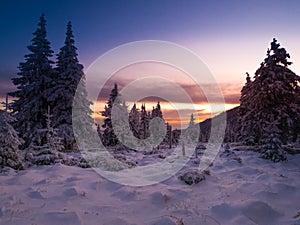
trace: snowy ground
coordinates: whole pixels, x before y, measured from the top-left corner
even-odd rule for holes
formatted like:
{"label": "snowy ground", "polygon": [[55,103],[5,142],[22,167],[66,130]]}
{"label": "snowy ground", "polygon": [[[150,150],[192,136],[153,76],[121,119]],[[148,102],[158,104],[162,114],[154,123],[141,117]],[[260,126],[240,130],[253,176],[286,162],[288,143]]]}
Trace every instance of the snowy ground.
{"label": "snowy ground", "polygon": [[262,224],[272,225],[281,224],[300,224],[300,155],[288,156],[288,162],[275,163],[259,158],[258,153],[252,152],[237,151],[230,154],[220,153],[210,168],[209,166],[210,175],[206,175],[206,179],[195,185],[187,185],[175,176],[162,183],[144,187],[123,186],[104,179],[91,169],[86,169],[58,164],[51,166],[34,167],[16,174],[11,170],[8,175],[0,175],[0,225],[13,225],[19,224],[26,225],[75,225],[79,224],[122,225],[132,224],[161,225],[190,225],[241,224],[245,225]]}

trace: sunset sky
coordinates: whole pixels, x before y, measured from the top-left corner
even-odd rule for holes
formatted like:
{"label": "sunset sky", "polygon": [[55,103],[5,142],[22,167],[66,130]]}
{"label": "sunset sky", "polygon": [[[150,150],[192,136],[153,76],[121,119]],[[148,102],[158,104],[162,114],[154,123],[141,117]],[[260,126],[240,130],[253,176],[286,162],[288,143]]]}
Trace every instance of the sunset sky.
{"label": "sunset sky", "polygon": [[[73,23],[76,45],[78,47],[79,59],[86,69],[100,56],[111,49],[130,42],[145,40],[161,40],[175,43],[192,51],[206,64],[218,83],[223,93],[227,109],[238,105],[240,90],[245,80],[245,72],[249,72],[252,76],[265,57],[267,49],[273,37],[277,38],[279,42],[290,53],[293,64],[291,68],[296,74],[300,74],[300,1],[263,1],[259,0],[239,1],[203,1],[199,0],[191,1],[161,0],[148,1],[144,0],[81,1],[67,0],[35,1],[31,0],[23,1],[2,1],[0,11],[0,26],[1,30],[0,43],[0,98],[13,89],[11,78],[16,76],[18,63],[24,61],[24,55],[28,53],[27,47],[37,26],[39,16],[44,12],[47,20],[48,39],[51,43],[52,48],[56,54],[64,42],[66,25],[69,20]],[[185,88],[195,104],[201,120],[211,116],[208,108],[205,104],[205,98],[196,87],[177,71],[169,68],[164,73],[165,78],[177,77],[176,83]],[[154,67],[148,64],[140,64],[119,71],[114,77],[121,87],[127,84],[129,80],[137,79],[142,74]],[[175,124],[176,117],[171,106],[163,103],[166,119]],[[179,101],[181,110],[185,111],[187,119],[190,113],[190,106]],[[151,102],[147,103],[149,110],[156,102],[156,98],[150,98]],[[108,86],[106,90],[101,90],[104,95],[99,98],[103,100],[108,93]],[[156,64],[155,68],[164,71],[163,66]],[[168,89],[169,93],[172,94],[172,90]],[[153,75],[159,72],[154,71]]]}

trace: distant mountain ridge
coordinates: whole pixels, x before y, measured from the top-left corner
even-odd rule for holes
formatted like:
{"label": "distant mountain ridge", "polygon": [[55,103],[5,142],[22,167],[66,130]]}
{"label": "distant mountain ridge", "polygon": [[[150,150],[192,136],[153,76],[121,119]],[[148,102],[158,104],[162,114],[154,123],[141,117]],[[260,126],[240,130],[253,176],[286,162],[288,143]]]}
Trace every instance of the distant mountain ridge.
{"label": "distant mountain ridge", "polygon": [[[238,124],[239,106],[238,106],[234,108],[226,111],[212,118],[217,119],[224,115],[225,112],[226,114],[226,120],[227,118],[226,125],[226,129],[225,133],[224,142],[233,142],[237,141],[238,128]],[[202,142],[207,142],[209,138],[210,134],[212,117],[198,124],[200,127],[200,132],[199,141]]]}

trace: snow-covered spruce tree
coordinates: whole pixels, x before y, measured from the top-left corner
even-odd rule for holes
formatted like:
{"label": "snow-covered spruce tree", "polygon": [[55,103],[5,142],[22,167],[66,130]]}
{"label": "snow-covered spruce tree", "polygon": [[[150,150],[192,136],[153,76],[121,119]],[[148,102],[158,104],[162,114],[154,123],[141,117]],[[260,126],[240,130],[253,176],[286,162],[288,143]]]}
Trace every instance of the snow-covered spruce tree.
{"label": "snow-covered spruce tree", "polygon": [[251,88],[252,82],[249,73],[246,73],[246,82],[241,91],[240,104],[240,106],[238,110],[239,116],[239,125],[238,129],[239,133],[238,135],[238,139],[244,142],[244,144],[249,145],[254,145],[255,143],[254,135],[252,132],[253,120],[254,119],[250,117],[254,115],[251,113],[251,109],[250,107],[252,103],[252,96],[251,92],[253,89]]}
{"label": "snow-covered spruce tree", "polygon": [[28,147],[31,144],[39,145],[45,143],[46,139],[46,136],[37,131],[46,125],[43,119],[43,117],[49,104],[48,95],[48,89],[52,87],[55,73],[52,67],[53,62],[49,59],[54,54],[50,47],[50,43],[47,39],[46,22],[44,14],[42,14],[39,21],[37,30],[33,33],[34,37],[31,44],[27,47],[30,52],[29,54],[25,55],[25,62],[20,63],[19,68],[18,77],[12,79],[13,84],[17,86],[17,91],[8,94],[16,99],[9,105],[16,120],[14,123],[15,128],[19,133],[20,137],[26,142],[24,147]]}
{"label": "snow-covered spruce tree", "polygon": [[134,136],[138,138],[139,138],[139,129],[140,119],[140,115],[139,108],[138,110],[135,103],[129,113],[129,120],[130,128],[133,133]]}
{"label": "snow-covered spruce tree", "polygon": [[49,165],[58,162],[59,158],[59,151],[63,151],[64,147],[62,143],[62,139],[58,135],[58,129],[52,127],[51,120],[53,116],[50,111],[50,107],[48,107],[48,111],[45,115],[46,119],[46,128],[38,130],[40,131],[38,132],[45,133],[47,138],[45,144],[38,146],[30,146],[28,150],[26,155],[26,159],[30,161],[32,163],[38,165]]}
{"label": "snow-covered spruce tree", "polygon": [[149,115],[146,110],[146,106],[143,104],[142,103],[140,117],[139,132],[139,136],[141,139],[145,139],[149,137],[150,136],[149,127],[149,123],[150,119]]}
{"label": "snow-covered spruce tree", "polygon": [[117,146],[116,150],[119,151],[117,150],[125,149],[124,146],[126,146],[135,149],[135,143],[134,139],[135,139],[134,133],[131,129],[128,112],[127,106],[125,101],[120,94],[119,94],[117,98],[114,100],[113,107],[111,113],[111,121],[113,130],[113,134],[116,135],[118,142],[119,146]]}
{"label": "snow-covered spruce tree", "polygon": [[113,105],[118,95],[119,95],[118,88],[117,84],[115,82],[114,87],[111,92],[108,100],[106,105],[105,106],[104,111],[101,112],[101,115],[105,117],[104,122],[102,126],[104,129],[102,137],[102,141],[105,146],[113,146],[117,144],[118,144],[118,140],[113,130],[111,118],[111,113]]}
{"label": "snow-covered spruce tree", "polygon": [[189,125],[187,128],[185,133],[186,137],[190,142],[195,143],[199,138],[199,133],[198,135],[199,131],[198,132],[199,128],[199,125],[195,123],[195,119],[193,114],[192,113],[190,118]]}
{"label": "snow-covered spruce tree", "polygon": [[151,118],[153,118],[158,117],[163,119],[163,115],[161,109],[160,103],[159,101],[154,109],[154,106],[151,114]]}
{"label": "snow-covered spruce tree", "polygon": [[[156,143],[157,140],[164,135],[166,135],[165,130],[166,132],[167,127],[165,122],[164,121],[163,115],[161,109],[160,102],[158,102],[155,108],[154,106],[151,113],[151,119],[153,119],[149,122],[152,123],[152,127],[150,126],[149,125],[150,131],[150,133],[152,137],[153,141],[153,143]],[[158,121],[152,120],[155,118],[159,118],[163,120],[164,126],[160,126],[162,125]],[[152,147],[157,147],[158,150],[160,148],[160,144],[155,144],[157,145]]]}
{"label": "snow-covered spruce tree", "polygon": [[[276,39],[272,39],[271,48],[267,53],[267,57],[261,67],[256,72],[254,79],[253,85],[255,88],[253,91],[254,102],[258,104],[253,104],[253,109],[256,113],[257,121],[260,122],[260,135],[266,133],[264,129],[270,123],[278,121],[278,128],[280,131],[280,138],[283,143],[295,140],[299,133],[300,111],[300,85],[299,87],[300,77],[286,67],[292,63],[286,60],[290,57],[284,48],[279,48],[280,45],[278,44]],[[270,118],[269,121],[265,118]]]}
{"label": "snow-covered spruce tree", "polygon": [[95,125],[94,120],[92,117],[93,112],[90,107],[93,103],[88,99],[87,89],[86,91],[85,75],[84,74],[77,87],[76,93],[75,94],[75,98],[73,102],[72,121],[72,126],[74,134],[76,140],[76,144],[72,150],[77,150],[78,147],[81,150],[86,149],[86,145],[93,148],[96,147],[98,138],[99,138],[96,132],[93,127]]}
{"label": "snow-covered spruce tree", "polygon": [[[290,141],[294,141],[299,134],[300,110],[300,86],[299,88],[300,77],[286,67],[291,64],[288,60],[289,56],[284,48],[281,48],[276,39],[272,39],[271,48],[267,52],[267,57],[256,72],[253,81],[251,82],[249,94],[250,100],[246,102],[241,99],[241,105],[247,103],[248,112],[244,115],[242,114],[240,119],[241,123],[245,123],[243,130],[244,137],[253,135],[256,142],[264,145],[271,140],[270,136],[276,137],[284,144]],[[276,124],[276,129],[272,130],[269,126],[271,124]]]}
{"label": "snow-covered spruce tree", "polygon": [[172,128],[172,126],[168,123],[166,123],[167,133],[165,138],[163,142],[169,146],[169,148],[172,148],[173,143],[174,139],[173,141]]}
{"label": "snow-covered spruce tree", "polygon": [[4,110],[0,110],[0,167],[2,168],[7,166],[17,170],[23,169],[24,167],[22,162],[22,158],[18,148],[23,142],[23,141],[18,135],[11,124],[16,121],[15,120],[8,112]]}
{"label": "snow-covered spruce tree", "polygon": [[[66,35],[64,46],[60,50],[60,51],[57,55],[57,59],[56,66],[57,76],[55,80],[55,86],[51,89],[49,94],[51,103],[55,106],[52,110],[53,112],[53,126],[58,129],[58,133],[63,139],[63,143],[66,149],[72,149],[75,143],[75,140],[72,125],[72,109],[74,96],[78,85],[81,78],[84,77],[83,66],[79,63],[77,51],[75,44],[72,28],[72,23],[68,21]],[[78,87],[84,91],[80,97],[80,104],[82,108],[85,115],[86,119],[90,124],[91,121],[90,116],[92,112],[89,107],[91,103],[86,99],[86,94],[85,87]]]}
{"label": "snow-covered spruce tree", "polygon": [[102,139],[102,133],[100,124],[97,124],[97,133],[99,138]]}
{"label": "snow-covered spruce tree", "polygon": [[199,125],[195,123],[194,115],[192,114],[191,114],[189,123],[188,127],[184,130],[182,132],[183,138],[184,143],[183,143],[186,147],[193,146],[198,142],[199,138]]}
{"label": "snow-covered spruce tree", "polygon": [[270,159],[274,162],[277,162],[286,160],[286,156],[284,151],[282,148],[282,142],[280,139],[280,131],[276,122],[276,121],[273,122],[267,125],[266,130],[265,128],[266,133],[263,134],[262,145],[263,151],[263,155],[262,157],[266,159]]}

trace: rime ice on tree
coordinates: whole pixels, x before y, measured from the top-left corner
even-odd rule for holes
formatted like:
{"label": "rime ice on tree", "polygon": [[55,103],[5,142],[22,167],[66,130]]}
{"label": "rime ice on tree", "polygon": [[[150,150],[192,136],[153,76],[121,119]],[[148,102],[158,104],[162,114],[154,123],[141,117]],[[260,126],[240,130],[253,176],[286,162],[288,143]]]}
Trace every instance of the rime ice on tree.
{"label": "rime ice on tree", "polygon": [[[279,140],[275,146],[279,146],[280,141],[284,144],[286,143],[295,141],[300,132],[300,86],[299,88],[300,77],[286,67],[292,63],[287,60],[290,57],[284,48],[280,48],[280,44],[278,44],[276,39],[272,39],[271,48],[267,52],[267,57],[256,72],[253,81],[247,78],[247,82],[242,90],[240,114],[240,137],[242,141],[247,141],[247,137],[252,139],[257,143],[267,145],[265,143],[275,139],[270,136],[272,136]],[[279,159],[283,159],[276,150],[271,150],[275,153],[267,154],[266,157],[274,158],[277,153]],[[273,126],[270,128],[270,123]]]}
{"label": "rime ice on tree", "polygon": [[[100,134],[102,141],[105,146],[114,146],[120,143],[122,144],[127,143],[131,146],[133,146],[136,140],[138,146],[151,147],[159,147],[159,141],[172,146],[173,139],[171,127],[169,124],[164,121],[159,101],[156,106],[149,113],[146,109],[145,104],[142,104],[140,111],[137,107],[135,103],[128,114],[126,103],[122,99],[119,93],[117,84],[115,84],[110,94],[109,98],[101,115],[105,117],[102,127],[105,130],[101,131],[98,127],[98,133]],[[151,140],[144,142],[144,139],[151,137]],[[112,118],[112,114],[114,114],[116,118]]]}
{"label": "rime ice on tree", "polygon": [[51,118],[53,117],[50,112],[50,107],[48,107],[48,111],[45,115],[46,119],[46,128],[42,129],[38,131],[46,134],[47,139],[45,144],[40,146],[31,146],[27,153],[27,154],[26,158],[34,164],[41,165],[47,165],[52,164],[58,161],[59,157],[59,151],[63,151],[64,147],[62,143],[62,139],[58,136],[58,130],[54,128],[53,127],[51,123]]}
{"label": "rime ice on tree", "polygon": [[[58,133],[63,139],[64,146],[68,149],[72,149],[75,144],[75,140],[72,125],[72,113],[73,101],[77,86],[79,84],[78,89],[78,97],[77,101],[74,105],[81,108],[82,113],[81,118],[84,124],[81,126],[91,126],[92,120],[91,116],[92,112],[90,108],[91,102],[87,100],[87,94],[85,88],[85,81],[84,83],[85,76],[83,72],[83,66],[79,62],[77,56],[78,56],[73,34],[71,22],[68,22],[64,46],[62,47],[57,55],[57,59],[56,66],[57,76],[55,80],[55,85],[49,94],[50,94],[49,98],[53,106],[52,110],[53,114],[53,126],[58,129]],[[82,79],[84,80],[80,83],[78,82]]]}
{"label": "rime ice on tree", "polygon": [[111,113],[113,105],[119,93],[117,84],[114,84],[114,87],[111,92],[109,98],[105,107],[104,111],[101,112],[101,115],[105,117],[104,122],[104,123],[102,126],[103,129],[104,127],[104,131],[102,137],[102,141],[104,145],[109,146],[113,146],[117,144],[118,144],[118,140],[113,130],[112,123]]}
{"label": "rime ice on tree", "polygon": [[13,124],[20,135],[25,141],[25,145],[26,147],[32,144],[39,145],[45,143],[46,136],[37,131],[46,125],[43,119],[42,119],[46,112],[49,101],[49,89],[51,89],[53,84],[53,80],[55,76],[55,72],[52,67],[53,62],[49,59],[53,56],[53,52],[50,47],[50,43],[47,39],[46,24],[45,15],[41,15],[37,30],[33,33],[34,35],[31,45],[28,46],[29,54],[25,55],[25,62],[20,63],[18,77],[12,79],[13,83],[17,86],[17,91],[10,93],[16,99],[11,103],[10,107],[14,116],[16,117],[16,122]]}
{"label": "rime ice on tree", "polygon": [[17,170],[22,169],[23,169],[22,159],[18,148],[23,142],[23,140],[19,138],[18,134],[17,133],[12,126],[11,123],[15,122],[15,120],[7,111],[1,110],[0,111],[0,167],[4,167],[7,166]]}
{"label": "rime ice on tree", "polygon": [[145,139],[150,136],[149,129],[149,122],[151,118],[150,117],[146,110],[146,108],[145,104],[142,104],[141,108],[140,119],[139,130],[139,134],[141,139]]}
{"label": "rime ice on tree", "polygon": [[134,104],[131,110],[130,109],[129,118],[130,128],[133,133],[134,136],[138,138],[139,138],[139,128],[140,118],[140,114],[139,109],[137,109],[135,102]]}

